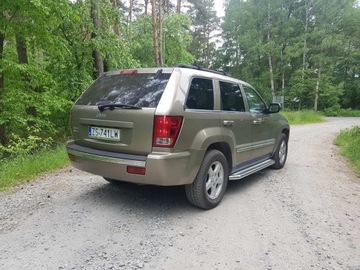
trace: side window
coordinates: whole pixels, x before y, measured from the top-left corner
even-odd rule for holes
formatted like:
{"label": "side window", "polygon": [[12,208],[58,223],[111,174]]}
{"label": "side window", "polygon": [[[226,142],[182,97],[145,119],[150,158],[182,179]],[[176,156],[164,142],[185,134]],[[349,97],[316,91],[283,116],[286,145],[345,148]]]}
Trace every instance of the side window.
{"label": "side window", "polygon": [[243,86],[248,103],[250,111],[250,112],[255,113],[259,113],[263,112],[266,108],[266,105],[256,91],[255,91],[251,88],[243,85]]}
{"label": "side window", "polygon": [[222,110],[227,111],[235,111],[244,112],[245,110],[244,103],[241,91],[239,86],[240,85],[226,82],[221,82],[220,80],[221,101],[221,106]]}
{"label": "side window", "polygon": [[213,85],[212,80],[208,79],[198,78],[193,78],[190,87],[188,97],[186,103],[186,107],[190,109],[192,109],[213,110],[214,102],[214,96]]}

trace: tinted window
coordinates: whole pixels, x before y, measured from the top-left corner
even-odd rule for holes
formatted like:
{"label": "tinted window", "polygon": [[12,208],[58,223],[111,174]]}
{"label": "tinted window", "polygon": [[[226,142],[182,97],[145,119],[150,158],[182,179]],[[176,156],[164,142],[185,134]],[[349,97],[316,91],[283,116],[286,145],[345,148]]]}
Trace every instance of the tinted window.
{"label": "tinted window", "polygon": [[78,105],[98,105],[110,103],[114,103],[138,106],[139,107],[156,107],[161,97],[171,74],[164,74],[160,73],[154,74],[142,74],[114,75],[104,75],[99,78],[88,88],[76,103]]}
{"label": "tinted window", "polygon": [[249,87],[245,86],[243,86],[248,103],[250,111],[251,112],[256,113],[263,112],[266,107],[266,105],[258,94],[255,90]]}
{"label": "tinted window", "polygon": [[242,95],[240,88],[238,84],[229,83],[225,82],[220,82],[221,100],[221,102],[222,110],[229,111],[237,111],[244,112],[245,110],[244,103]]}
{"label": "tinted window", "polygon": [[214,102],[214,96],[212,80],[208,79],[198,78],[194,78],[191,83],[187,100],[186,105],[186,107],[190,109],[194,109],[213,110]]}

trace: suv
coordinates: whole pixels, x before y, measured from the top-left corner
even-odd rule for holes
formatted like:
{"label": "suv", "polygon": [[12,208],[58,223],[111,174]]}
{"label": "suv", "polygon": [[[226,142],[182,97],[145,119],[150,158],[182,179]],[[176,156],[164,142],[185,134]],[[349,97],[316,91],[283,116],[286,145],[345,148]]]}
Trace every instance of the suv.
{"label": "suv", "polygon": [[287,156],[289,133],[289,126],[286,120],[279,114],[280,104],[273,103],[268,107],[258,93],[246,82],[229,77],[224,73],[193,66],[179,65],[175,67],[120,70],[107,72],[97,79],[78,99],[71,110],[71,127],[73,139],[67,143],[67,152],[74,167],[103,177],[110,182],[123,181],[134,183],[165,186],[184,185],[187,198],[193,205],[205,209],[211,209],[218,205],[223,197],[229,180],[237,180],[270,166],[279,170],[284,166]]}

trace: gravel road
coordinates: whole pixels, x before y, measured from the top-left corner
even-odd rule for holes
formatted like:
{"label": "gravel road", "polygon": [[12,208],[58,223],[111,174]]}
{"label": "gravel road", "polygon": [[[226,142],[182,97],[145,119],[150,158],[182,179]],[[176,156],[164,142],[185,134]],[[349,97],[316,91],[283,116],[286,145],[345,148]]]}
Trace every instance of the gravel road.
{"label": "gravel road", "polygon": [[289,154],[286,167],[279,171],[268,169],[239,181],[230,182],[225,196],[221,204],[213,210],[205,211],[192,207],[187,201],[182,187],[162,187],[138,186],[124,183],[119,185],[110,184],[98,177],[67,167],[55,173],[44,176],[34,182],[22,185],[0,194],[0,269],[180,269],[244,269],[248,270],[293,269],[343,269],[360,270],[360,180],[347,165],[345,160],[338,153],[338,148],[331,143],[341,129],[360,124],[360,118],[328,118],[326,123],[292,126],[289,147]]}

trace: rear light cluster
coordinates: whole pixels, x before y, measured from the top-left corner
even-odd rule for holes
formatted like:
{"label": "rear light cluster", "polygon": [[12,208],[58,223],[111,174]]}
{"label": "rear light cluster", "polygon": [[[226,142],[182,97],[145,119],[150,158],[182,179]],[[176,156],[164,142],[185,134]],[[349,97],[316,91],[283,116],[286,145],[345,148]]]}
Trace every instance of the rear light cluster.
{"label": "rear light cluster", "polygon": [[155,116],[154,126],[153,141],[153,147],[166,147],[170,148],[174,146],[178,137],[180,130],[182,125],[183,117],[179,116]]}

